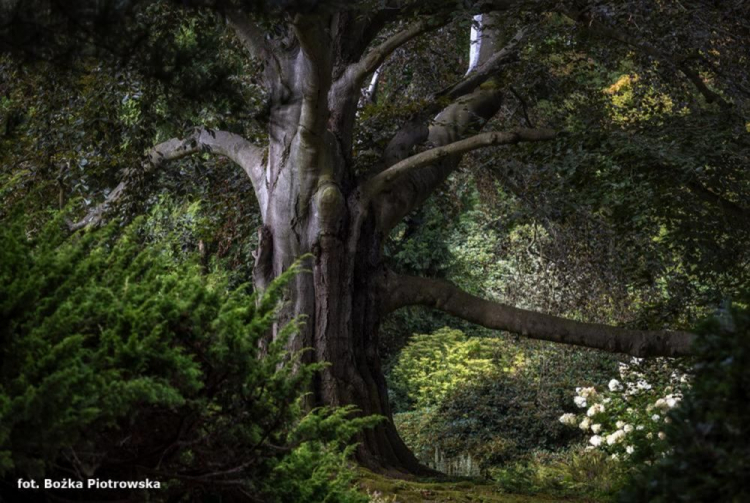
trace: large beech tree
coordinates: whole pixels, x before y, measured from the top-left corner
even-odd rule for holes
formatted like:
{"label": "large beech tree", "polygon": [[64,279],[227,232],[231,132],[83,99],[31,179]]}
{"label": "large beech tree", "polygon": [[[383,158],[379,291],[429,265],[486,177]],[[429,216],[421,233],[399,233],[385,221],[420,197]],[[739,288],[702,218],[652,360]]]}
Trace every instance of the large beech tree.
{"label": "large beech tree", "polygon": [[[304,317],[303,329],[289,344],[292,351],[310,348],[309,359],[331,362],[315,382],[310,405],[355,405],[364,413],[392,417],[378,351],[378,325],[385,315],[404,306],[425,305],[489,328],[508,331],[534,338],[644,357],[688,355],[693,335],[678,331],[639,331],[569,320],[517,308],[470,295],[449,282],[403,275],[384,266],[383,244],[398,223],[423,204],[460,165],[465,154],[480,149],[512,149],[523,143],[556,141],[566,131],[542,126],[493,131],[485,127],[497,114],[512,91],[499,77],[520,57],[536,26],[552,19],[564,19],[589,35],[595,43],[624,45],[670,69],[669,75],[683,80],[699,98],[734,114],[732,99],[705,82],[700,63],[675,54],[642,36],[634,25],[624,25],[607,10],[569,2],[529,2],[505,0],[450,2],[416,2],[393,0],[336,3],[314,0],[263,5],[253,2],[187,2],[189,6],[216,10],[244,47],[247,57],[259,61],[267,97],[267,141],[256,144],[235,133],[196,125],[191,135],[154,145],[142,166],[133,166],[104,202],[71,226],[74,231],[101,222],[142,173],[165,169],[171,161],[205,152],[230,159],[251,179],[263,222],[254,259],[253,283],[259,291],[302,256],[311,272],[298,275],[290,287],[279,325],[295,317]],[[355,154],[355,132],[363,104],[376,98],[382,66],[398,51],[414,40],[430,37],[461,20],[471,41],[466,73],[451,86],[434,89],[381,150],[375,166],[358,167]],[[367,467],[418,472],[423,470],[389,421],[364,434],[357,458]],[[726,199],[735,211],[747,211]],[[519,22],[502,22],[511,16]]]}

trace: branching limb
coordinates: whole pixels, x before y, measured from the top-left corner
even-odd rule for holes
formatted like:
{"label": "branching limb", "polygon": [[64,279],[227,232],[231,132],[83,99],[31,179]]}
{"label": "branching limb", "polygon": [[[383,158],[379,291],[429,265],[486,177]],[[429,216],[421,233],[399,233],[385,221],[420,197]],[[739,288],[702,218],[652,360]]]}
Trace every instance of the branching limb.
{"label": "branching limb", "polygon": [[277,56],[274,52],[274,49],[266,38],[264,32],[247,14],[237,10],[227,11],[226,18],[228,23],[237,36],[239,40],[251,56],[255,57],[264,63],[263,78],[264,76],[265,84],[272,92],[276,86],[283,78],[281,64]]}
{"label": "branching limb", "polygon": [[[352,120],[361,96],[361,91],[368,76],[375,75],[373,82],[377,82],[377,73],[385,61],[393,52],[404,44],[422,34],[446,25],[448,17],[437,18],[433,17],[420,19],[401,31],[396,33],[366,53],[355,63],[350,64],[334,82],[329,93],[328,102],[333,114],[333,122],[339,130],[350,130],[353,126]],[[374,96],[375,86],[371,86],[366,97],[369,98]]]}
{"label": "branching limb", "polygon": [[492,54],[486,61],[469,72],[462,80],[451,86],[435,94],[433,98],[435,100],[446,97],[452,100],[454,100],[473,91],[479,86],[495,75],[507,64],[518,59],[518,50],[520,45],[525,38],[529,31],[528,26],[520,29],[508,43],[501,49]]}
{"label": "branching limb", "polygon": [[522,142],[548,141],[557,137],[558,132],[551,129],[521,129],[513,132],[489,132],[476,135],[416,154],[401,161],[380,173],[366,183],[363,190],[365,197],[370,199],[380,192],[387,190],[403,176],[421,168],[434,164],[447,157],[460,155],[473,150],[493,146],[515,144]]}
{"label": "branching limb", "polygon": [[627,354],[638,357],[668,356],[672,357],[690,355],[695,335],[686,332],[661,330],[645,331],[633,330],[592,323],[585,323],[517,308],[479,298],[465,292],[451,283],[439,280],[399,275],[388,271],[384,283],[383,299],[386,303],[382,310],[389,312],[408,305],[422,305],[438,309],[460,318],[492,329],[508,331],[531,338],[604,350],[610,352]]}
{"label": "branching limb", "polygon": [[345,73],[344,78],[349,86],[357,89],[361,88],[363,83],[367,76],[375,72],[394,51],[406,43],[422,34],[445,25],[447,20],[439,21],[432,19],[423,19],[415,22],[403,30],[396,33],[371,50],[361,58],[359,62],[350,66]]}
{"label": "branching limb", "polygon": [[254,57],[263,60],[267,60],[269,55],[270,50],[264,37],[263,31],[244,12],[234,10],[227,13],[226,16],[228,23],[233,30],[244,47]]}
{"label": "branching limb", "polygon": [[[421,138],[426,137],[426,143],[439,147],[461,140],[467,133],[479,131],[502,105],[502,93],[496,89],[478,89],[469,95],[461,98],[443,110],[428,128],[420,129],[416,123],[405,137],[400,149],[393,150],[393,158],[397,163],[409,156],[412,147],[410,141],[422,143]],[[432,165],[406,173],[389,191],[383,191],[381,196],[371,200],[379,230],[386,236],[400,220],[425,201],[458,166],[461,159],[460,154],[445,157]]]}
{"label": "branching limb", "polygon": [[384,150],[383,159],[384,167],[388,167],[405,158],[407,153],[415,146],[425,142],[428,138],[428,128],[427,123],[444,108],[446,101],[455,101],[473,92],[482,84],[499,73],[503,66],[516,60],[519,47],[528,33],[528,28],[522,28],[503,48],[495,52],[485,61],[472,69],[463,79],[449,87],[434,94],[428,101],[428,105],[421,110],[419,114],[411,118],[394,136]]}
{"label": "branching limb", "polygon": [[209,152],[225,156],[243,168],[251,179],[259,200],[262,200],[264,188],[262,181],[264,149],[259,148],[240,136],[233,133],[202,128],[197,128],[191,136],[185,139],[174,138],[159,144],[147,153],[144,162],[140,168],[131,168],[126,171],[122,181],[109,193],[104,202],[92,209],[82,220],[70,224],[70,229],[74,231],[92,225],[99,225],[106,211],[122,198],[136,176],[146,174],[155,170],[170,161],[177,160],[201,152]]}

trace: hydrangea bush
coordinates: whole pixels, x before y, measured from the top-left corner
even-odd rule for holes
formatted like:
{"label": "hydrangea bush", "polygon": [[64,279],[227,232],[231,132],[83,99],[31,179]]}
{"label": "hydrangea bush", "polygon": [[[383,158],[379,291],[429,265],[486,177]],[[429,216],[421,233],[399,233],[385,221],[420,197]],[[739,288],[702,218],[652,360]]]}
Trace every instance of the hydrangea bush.
{"label": "hydrangea bush", "polygon": [[667,447],[665,442],[664,425],[671,421],[668,412],[679,404],[689,380],[683,371],[673,369],[669,361],[663,358],[650,367],[642,360],[635,358],[628,363],[620,363],[620,379],[611,379],[606,388],[598,390],[594,387],[578,387],[573,402],[579,412],[563,414],[558,420],[565,425],[583,430],[587,436],[587,450],[599,450],[607,453],[614,459],[626,458],[634,462],[650,462],[662,455]]}
{"label": "hydrangea bush", "polygon": [[692,502],[700,503],[708,501],[735,502],[750,502],[750,392],[750,295],[745,295],[735,306],[726,308],[715,317],[696,329],[699,336],[695,344],[696,359],[690,388],[685,390],[685,398],[678,408],[670,413],[673,422],[665,426],[666,440],[669,446],[665,456],[650,466],[642,466],[627,486],[627,491],[620,497],[623,503],[647,501],[651,503]]}

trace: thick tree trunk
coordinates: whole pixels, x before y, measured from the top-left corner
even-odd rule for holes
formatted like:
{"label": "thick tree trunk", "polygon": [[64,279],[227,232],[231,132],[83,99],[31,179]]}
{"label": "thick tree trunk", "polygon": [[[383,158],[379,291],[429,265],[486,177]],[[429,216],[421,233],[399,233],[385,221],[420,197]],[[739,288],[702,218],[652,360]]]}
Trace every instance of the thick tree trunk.
{"label": "thick tree trunk", "polygon": [[295,319],[303,321],[301,331],[289,341],[289,351],[310,348],[305,355],[306,361],[329,362],[314,381],[308,403],[309,407],[351,405],[357,406],[362,415],[379,415],[387,418],[378,426],[362,433],[357,453],[358,462],[371,469],[394,474],[419,474],[436,473],[420,464],[399,436],[394,426],[388,400],[386,383],[378,354],[378,328],[381,309],[377,282],[382,275],[381,249],[373,218],[362,218],[358,189],[346,176],[347,171],[339,168],[346,162],[333,141],[316,141],[321,148],[316,157],[327,164],[318,170],[329,174],[305,195],[304,166],[297,166],[288,152],[295,152],[294,136],[277,129],[269,136],[282,140],[271,146],[266,170],[268,194],[263,212],[265,224],[256,256],[255,286],[261,290],[275,277],[291,266],[298,257],[308,255],[303,264],[306,271],[298,274],[289,287],[278,326]]}
{"label": "thick tree trunk", "polygon": [[399,471],[411,473],[431,473],[428,469],[422,467],[400,438],[393,424],[387,393],[387,388],[378,353],[378,329],[380,313],[379,289],[374,285],[382,268],[380,250],[372,224],[367,225],[352,256],[342,240],[327,236],[322,239],[315,257],[314,271],[315,295],[315,356],[320,361],[327,361],[332,364],[324,370],[315,386],[314,395],[321,405],[355,405],[366,415],[378,414],[387,419],[379,427],[365,431],[357,452],[359,462],[369,468],[381,471]]}

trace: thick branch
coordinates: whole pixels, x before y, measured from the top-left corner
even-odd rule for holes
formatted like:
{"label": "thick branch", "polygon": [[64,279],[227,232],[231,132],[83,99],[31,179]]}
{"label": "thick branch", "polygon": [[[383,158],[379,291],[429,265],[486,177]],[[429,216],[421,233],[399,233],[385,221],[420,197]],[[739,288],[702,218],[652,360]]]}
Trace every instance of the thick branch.
{"label": "thick branch", "polygon": [[70,225],[71,230],[77,230],[92,225],[99,224],[107,210],[120,200],[136,176],[149,173],[162,166],[167,162],[183,158],[199,152],[210,152],[225,156],[243,168],[251,180],[260,201],[263,195],[262,175],[263,171],[262,162],[264,154],[264,150],[254,145],[240,136],[229,132],[198,128],[191,136],[185,139],[174,138],[157,145],[146,154],[145,160],[140,168],[131,168],[126,171],[123,179],[113,191],[109,193],[104,202],[94,208],[81,220]]}
{"label": "thick branch", "polygon": [[228,22],[244,47],[252,56],[262,60],[266,60],[270,50],[264,37],[262,30],[244,13],[237,11],[229,11],[226,16]]}
{"label": "thick branch", "polygon": [[517,32],[514,36],[504,47],[493,54],[482,64],[473,68],[461,81],[437,93],[433,98],[436,99],[447,97],[454,100],[473,91],[479,86],[486,81],[497,74],[503,66],[517,59],[518,48],[528,32],[528,27],[524,27]]}
{"label": "thick branch", "polygon": [[439,280],[397,275],[389,271],[386,277],[383,295],[385,313],[409,305],[422,305],[438,309],[455,316],[488,328],[512,332],[531,338],[604,350],[610,352],[627,354],[638,357],[668,356],[672,357],[690,355],[695,335],[686,332],[661,330],[645,331],[627,329],[592,323],[585,323],[521,309],[482,299],[466,293],[451,283]]}
{"label": "thick branch", "polygon": [[475,91],[479,86],[499,73],[503,66],[516,60],[519,46],[528,32],[528,28],[522,28],[503,48],[495,52],[483,62],[471,69],[463,79],[449,87],[438,92],[428,99],[429,104],[407,122],[394,136],[384,150],[383,161],[386,168],[403,159],[412,148],[428,139],[428,129],[427,122],[443,109],[446,100],[454,101]]}
{"label": "thick branch", "polygon": [[227,22],[233,30],[241,43],[252,57],[256,58],[263,62],[263,77],[266,85],[273,94],[283,78],[281,64],[270,43],[266,38],[263,30],[245,13],[235,10],[226,13]]}
{"label": "thick branch", "polygon": [[380,173],[366,183],[363,192],[368,199],[378,193],[388,189],[401,177],[416,170],[435,163],[447,157],[459,155],[477,149],[492,146],[514,144],[525,142],[547,141],[555,138],[558,134],[555,130],[547,129],[523,129],[511,132],[490,132],[479,134],[439,147],[416,154],[401,161]]}
{"label": "thick branch", "polygon": [[[425,18],[410,25],[402,31],[393,35],[364,55],[358,62],[348,65],[341,76],[337,78],[330,90],[328,100],[333,116],[333,122],[339,131],[349,131],[353,129],[354,114],[361,97],[361,91],[366,79],[370,75],[376,75],[386,59],[399,47],[423,33],[437,28],[446,24],[446,20],[438,20],[438,18]],[[371,87],[367,100],[374,95],[374,86]]]}
{"label": "thick branch", "polygon": [[429,19],[423,19],[412,24],[403,30],[391,36],[382,43],[363,56],[358,63],[350,66],[346,73],[344,78],[348,80],[354,88],[360,88],[366,77],[377,70],[390,55],[397,49],[409,41],[428,31],[436,29],[446,24],[445,20],[441,22]]}
{"label": "thick branch", "polygon": [[[391,158],[397,162],[409,156],[411,141],[419,141],[426,135],[426,142],[436,147],[447,145],[460,140],[462,136],[471,131],[478,132],[502,105],[502,93],[496,89],[479,89],[469,95],[461,98],[441,112],[428,128],[421,129],[415,125],[408,135],[404,135],[402,148],[394,150]],[[434,190],[457,168],[461,159],[460,154],[444,157],[441,161],[418,170],[414,170],[401,178],[398,184],[394,184],[391,189],[372,201],[379,230],[386,234],[405,216],[425,201]]]}
{"label": "thick branch", "polygon": [[297,92],[301,94],[302,104],[299,116],[297,133],[300,143],[297,151],[300,156],[296,164],[308,170],[317,166],[321,134],[326,128],[329,112],[327,97],[331,84],[332,63],[330,49],[330,34],[325,26],[326,20],[320,16],[297,14],[292,25],[301,49],[295,64],[295,87]]}

